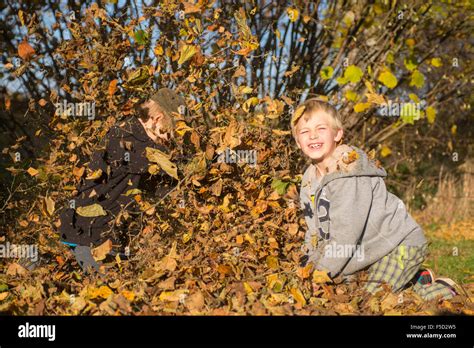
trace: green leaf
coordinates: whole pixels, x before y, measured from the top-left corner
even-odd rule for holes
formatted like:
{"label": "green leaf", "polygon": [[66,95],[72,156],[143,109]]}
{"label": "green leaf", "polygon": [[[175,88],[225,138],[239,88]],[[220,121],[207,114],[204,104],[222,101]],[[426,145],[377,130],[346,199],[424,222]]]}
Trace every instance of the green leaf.
{"label": "green leaf", "polygon": [[272,182],[271,187],[276,190],[279,195],[284,195],[289,184],[289,182],[282,181],[278,179],[273,179]]}
{"label": "green leaf", "polygon": [[327,67],[323,67],[320,72],[320,75],[323,80],[327,80],[331,78],[333,76],[334,70],[331,66],[325,66]]}
{"label": "green leaf", "polygon": [[424,75],[417,70],[414,70],[411,76],[410,86],[414,86],[417,88],[421,88],[424,86],[425,80]]}
{"label": "green leaf", "polygon": [[392,74],[392,72],[388,69],[386,69],[379,75],[378,80],[379,81],[387,87],[391,89],[392,89],[396,86],[398,82],[396,76]]}
{"label": "green leaf", "polygon": [[348,80],[353,83],[358,83],[361,79],[363,75],[363,71],[358,67],[354,65],[350,65],[345,71],[344,73],[344,77],[347,81]]}
{"label": "green leaf", "polygon": [[148,34],[143,30],[139,30],[134,32],[134,38],[136,42],[140,45],[146,45],[148,42]]}

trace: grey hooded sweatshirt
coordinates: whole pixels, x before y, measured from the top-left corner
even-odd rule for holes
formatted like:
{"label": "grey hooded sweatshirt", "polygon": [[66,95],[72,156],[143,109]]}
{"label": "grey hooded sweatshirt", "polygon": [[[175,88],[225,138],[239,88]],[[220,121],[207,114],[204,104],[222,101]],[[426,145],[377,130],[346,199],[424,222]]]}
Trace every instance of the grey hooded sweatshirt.
{"label": "grey hooded sweatshirt", "polygon": [[337,169],[327,174],[318,182],[315,165],[311,164],[303,175],[300,194],[300,201],[308,228],[305,236],[304,251],[308,256],[308,262],[313,262],[317,269],[328,271],[330,278],[340,274],[344,276],[352,274],[365,268],[378,261],[400,245],[413,246],[420,246],[426,243],[423,231],[408,213],[404,204],[399,198],[387,191],[383,178],[387,175],[385,170],[378,167],[362,150],[342,144],[339,149],[343,148],[345,157],[353,149],[358,156],[350,165],[345,165],[341,158],[337,158]]}

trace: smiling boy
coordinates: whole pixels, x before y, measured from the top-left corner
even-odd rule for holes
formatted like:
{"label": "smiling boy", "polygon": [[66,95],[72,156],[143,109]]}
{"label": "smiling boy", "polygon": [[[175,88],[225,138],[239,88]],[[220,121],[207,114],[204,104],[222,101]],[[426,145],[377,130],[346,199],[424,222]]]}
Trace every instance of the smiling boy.
{"label": "smiling boy", "polygon": [[430,270],[418,271],[427,254],[427,243],[422,230],[409,214],[401,200],[386,190],[383,178],[387,175],[384,169],[380,167],[361,150],[355,147],[341,144],[343,136],[343,126],[337,110],[331,104],[315,99],[309,99],[297,109],[291,124],[292,132],[298,146],[312,162],[303,175],[300,196],[301,204],[308,227],[305,237],[302,266],[311,261],[318,270],[325,270],[332,279],[340,275],[345,277],[367,268],[369,276],[365,289],[371,293],[377,292],[383,283],[388,283],[394,292],[400,291],[416,278],[414,289],[424,299],[442,298],[447,299],[456,295],[454,282],[446,278],[435,279]]}

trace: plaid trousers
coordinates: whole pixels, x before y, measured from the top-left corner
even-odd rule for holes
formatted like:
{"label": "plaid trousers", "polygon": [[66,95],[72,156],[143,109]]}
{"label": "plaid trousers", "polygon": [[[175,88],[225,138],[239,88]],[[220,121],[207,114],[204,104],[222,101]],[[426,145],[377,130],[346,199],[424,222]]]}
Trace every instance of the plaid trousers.
{"label": "plaid trousers", "polygon": [[410,246],[400,245],[387,255],[369,267],[368,284],[364,287],[367,291],[373,294],[380,290],[382,282],[391,285],[393,293],[403,290],[411,281],[415,282],[413,290],[425,300],[430,300],[438,298],[447,299],[452,298],[453,295],[449,288],[442,284],[434,283],[427,285],[423,285],[417,282],[414,278],[419,269],[426,257],[428,244],[420,246]]}

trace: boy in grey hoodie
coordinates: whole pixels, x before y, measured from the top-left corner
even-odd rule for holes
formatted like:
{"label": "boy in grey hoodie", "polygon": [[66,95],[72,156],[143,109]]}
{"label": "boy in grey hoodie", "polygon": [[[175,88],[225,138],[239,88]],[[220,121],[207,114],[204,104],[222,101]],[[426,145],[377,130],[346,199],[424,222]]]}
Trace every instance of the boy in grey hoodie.
{"label": "boy in grey hoodie", "polygon": [[328,103],[315,99],[309,99],[296,110],[291,123],[292,132],[298,146],[312,161],[303,176],[300,194],[301,205],[308,227],[303,248],[305,255],[302,259],[302,266],[311,261],[318,270],[325,270],[331,278],[341,275],[348,276],[368,268],[369,276],[365,289],[371,293],[377,292],[383,283],[388,283],[394,292],[401,290],[412,281],[416,281],[414,289],[420,296],[427,300],[438,298],[448,299],[456,295],[454,282],[447,278],[435,278],[430,270],[419,270],[427,252],[427,242],[421,228],[408,213],[403,203],[399,198],[387,191],[383,178],[387,175],[385,170],[368,157],[362,150],[346,145],[340,145],[343,134],[342,123],[336,109]]}

